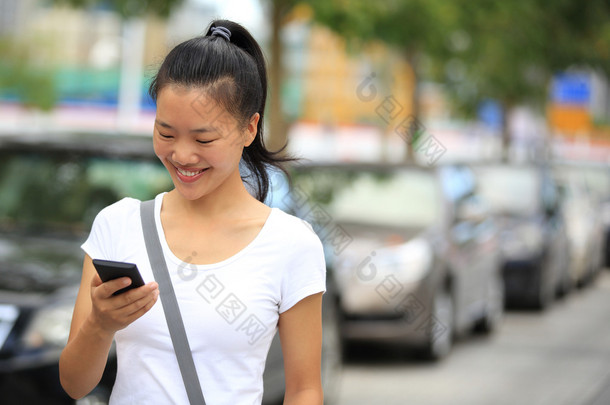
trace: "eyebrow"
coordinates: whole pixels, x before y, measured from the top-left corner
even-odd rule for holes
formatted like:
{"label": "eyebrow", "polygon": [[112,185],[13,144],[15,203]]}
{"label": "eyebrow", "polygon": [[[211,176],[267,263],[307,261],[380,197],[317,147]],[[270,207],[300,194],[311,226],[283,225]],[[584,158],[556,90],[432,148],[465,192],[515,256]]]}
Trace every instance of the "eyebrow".
{"label": "eyebrow", "polygon": [[[206,133],[211,132],[214,130],[212,128],[206,127],[201,127],[203,128],[198,128],[189,130],[189,132],[194,133]],[[156,119],[155,118],[155,123],[160,126],[167,129],[173,130],[175,128],[163,121]]]}

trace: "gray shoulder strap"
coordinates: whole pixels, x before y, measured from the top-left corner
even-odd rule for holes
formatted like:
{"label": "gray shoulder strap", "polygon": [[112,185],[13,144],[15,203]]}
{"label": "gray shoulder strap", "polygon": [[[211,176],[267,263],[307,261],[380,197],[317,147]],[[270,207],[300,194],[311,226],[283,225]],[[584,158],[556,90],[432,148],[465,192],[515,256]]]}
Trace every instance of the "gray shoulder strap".
{"label": "gray shoulder strap", "polygon": [[154,215],[154,200],[149,200],[141,203],[140,210],[143,232],[147,251],[155,279],[159,286],[161,302],[172,341],[188,396],[191,405],[206,405],[203,395],[182,319],[163,253],[156,227]]}

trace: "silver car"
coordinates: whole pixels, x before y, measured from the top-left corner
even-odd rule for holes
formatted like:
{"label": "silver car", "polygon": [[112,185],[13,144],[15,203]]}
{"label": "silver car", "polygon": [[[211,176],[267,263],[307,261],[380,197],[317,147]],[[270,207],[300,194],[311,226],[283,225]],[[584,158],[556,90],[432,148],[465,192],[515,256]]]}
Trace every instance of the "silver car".
{"label": "silver car", "polygon": [[319,165],[312,164],[295,168],[295,193],[304,211],[303,217],[313,224],[314,228],[331,249],[329,259],[336,280],[341,318],[341,335],[345,342],[364,340],[400,342],[431,359],[440,359],[449,353],[455,336],[468,332],[474,327],[488,331],[495,329],[502,318],[504,303],[500,256],[496,230],[483,202],[477,195],[472,172],[465,166],[450,166],[435,168],[399,165],[375,165],[353,164]]}

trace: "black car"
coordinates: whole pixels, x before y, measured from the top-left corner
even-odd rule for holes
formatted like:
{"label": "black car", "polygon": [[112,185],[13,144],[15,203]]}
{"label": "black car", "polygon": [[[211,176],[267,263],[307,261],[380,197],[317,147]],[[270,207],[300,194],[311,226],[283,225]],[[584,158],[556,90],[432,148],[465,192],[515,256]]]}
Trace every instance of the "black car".
{"label": "black car", "polygon": [[504,305],[500,255],[496,229],[476,191],[472,170],[464,166],[448,166],[433,168],[410,165],[360,164],[309,164],[296,167],[294,175],[296,205],[306,212],[302,216],[313,224],[314,228],[331,249],[328,255],[336,281],[341,319],[340,330],[344,342],[367,341],[399,343],[430,359],[439,359],[449,354],[454,336],[467,333],[474,327],[488,331],[495,329],[501,320]]}
{"label": "black car", "polygon": [[[82,271],[83,253],[80,246],[86,238],[96,214],[104,207],[126,196],[146,200],[173,188],[169,174],[154,154],[151,139],[147,137],[84,135],[0,137],[0,388],[2,404],[71,404],[75,402],[65,394],[59,383],[58,362],[61,351],[67,342],[74,303]],[[324,357],[323,366],[325,382],[331,383],[340,366],[338,339],[334,338],[332,282],[324,298]],[[265,373],[265,404],[277,403],[282,399],[284,386],[281,349],[277,338],[272,345]],[[116,354],[112,351],[101,384],[80,403],[107,403],[116,372]],[[284,188],[272,187],[275,193],[285,192]]]}
{"label": "black car", "polygon": [[501,243],[504,262],[503,271],[506,290],[506,298],[508,306],[526,306],[544,309],[552,302],[558,293],[569,290],[571,283],[569,272],[570,250],[562,208],[561,194],[548,165],[542,164],[491,164],[475,166],[480,192],[490,206],[501,229]]}

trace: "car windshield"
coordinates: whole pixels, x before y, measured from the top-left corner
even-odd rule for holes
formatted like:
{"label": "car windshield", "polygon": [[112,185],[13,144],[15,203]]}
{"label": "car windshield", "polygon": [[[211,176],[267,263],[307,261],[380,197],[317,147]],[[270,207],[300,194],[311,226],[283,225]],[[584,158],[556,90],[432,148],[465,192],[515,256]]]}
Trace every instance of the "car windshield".
{"label": "car windshield", "polygon": [[478,184],[480,193],[490,206],[492,212],[499,214],[530,215],[535,213],[540,206],[540,181],[535,168],[531,167],[489,167],[478,169]]}
{"label": "car windshield", "polygon": [[433,173],[420,170],[407,170],[377,171],[335,168],[315,168],[311,170],[301,171],[295,175],[295,182],[310,205],[320,203],[336,222],[341,222],[398,227],[420,228],[428,226],[438,220],[440,201],[440,192]]}
{"label": "car windshield", "polygon": [[167,190],[171,187],[171,180],[163,166],[152,160],[139,160],[97,157],[84,157],[69,153],[10,151],[0,152],[0,231],[7,232],[18,230],[32,233],[57,232],[79,234],[88,231],[95,216],[102,208],[127,196],[143,199],[147,199],[159,192]]}

